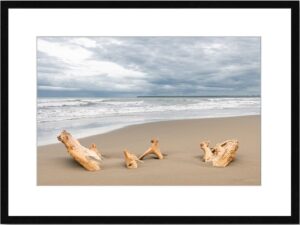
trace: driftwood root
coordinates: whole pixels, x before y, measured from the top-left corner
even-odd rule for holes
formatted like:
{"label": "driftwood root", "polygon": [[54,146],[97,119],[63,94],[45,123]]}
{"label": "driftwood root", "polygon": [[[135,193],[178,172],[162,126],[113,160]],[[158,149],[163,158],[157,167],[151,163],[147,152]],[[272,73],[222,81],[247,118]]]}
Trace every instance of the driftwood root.
{"label": "driftwood root", "polygon": [[74,138],[71,134],[64,130],[63,130],[57,138],[60,141],[64,144],[67,150],[67,151],[75,161],[76,161],[87,170],[90,171],[96,171],[101,169],[100,166],[100,162],[102,159],[102,157],[95,144],[93,144],[88,148],[82,146],[78,140]]}
{"label": "driftwood root", "polygon": [[218,167],[225,167],[229,165],[236,157],[236,153],[239,147],[239,142],[236,140],[227,140],[221,143],[217,144],[216,144],[214,148],[210,148],[209,145],[209,141],[204,141],[200,143],[200,147],[204,152],[203,161],[206,162],[212,162],[213,166]]}
{"label": "driftwood root", "polygon": [[151,145],[139,158],[140,160],[144,159],[144,157],[150,154],[154,154],[159,158],[157,159],[162,159],[164,158],[162,153],[161,152],[159,148],[159,141],[155,138],[154,137],[151,141]]}
{"label": "driftwood root", "polygon": [[136,162],[141,162],[143,161],[139,160],[137,156],[131,153],[126,149],[122,152],[124,152],[125,164],[128,169],[133,169],[138,167],[138,163]]}

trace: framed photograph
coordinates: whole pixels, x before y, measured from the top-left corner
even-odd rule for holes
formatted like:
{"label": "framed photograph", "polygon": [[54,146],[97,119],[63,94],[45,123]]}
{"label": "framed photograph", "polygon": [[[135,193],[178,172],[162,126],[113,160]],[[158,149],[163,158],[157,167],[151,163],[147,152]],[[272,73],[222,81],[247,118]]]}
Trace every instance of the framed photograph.
{"label": "framed photograph", "polygon": [[299,1],[242,2],[218,1],[153,2],[65,1],[16,2],[1,2],[1,223],[76,223],[121,224],[168,223],[172,224],[235,223],[299,223]]}

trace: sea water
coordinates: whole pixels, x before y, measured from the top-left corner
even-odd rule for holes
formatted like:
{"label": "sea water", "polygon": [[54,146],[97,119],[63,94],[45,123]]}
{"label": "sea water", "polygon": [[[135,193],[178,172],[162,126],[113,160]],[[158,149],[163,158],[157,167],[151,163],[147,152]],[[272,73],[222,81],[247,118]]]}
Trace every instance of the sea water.
{"label": "sea water", "polygon": [[77,138],[103,133],[116,129],[130,125],[159,121],[199,118],[230,117],[232,116],[255,115],[260,115],[260,97],[137,97],[133,98],[38,98],[37,103],[37,141],[38,145],[43,145],[53,143],[57,143],[57,135],[64,129],[70,132]]}

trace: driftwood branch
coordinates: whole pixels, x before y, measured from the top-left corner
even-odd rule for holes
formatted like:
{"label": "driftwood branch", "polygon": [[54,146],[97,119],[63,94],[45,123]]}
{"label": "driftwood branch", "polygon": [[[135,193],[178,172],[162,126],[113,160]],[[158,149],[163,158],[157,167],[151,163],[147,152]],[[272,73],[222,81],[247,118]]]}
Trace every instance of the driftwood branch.
{"label": "driftwood branch", "polygon": [[63,130],[59,136],[57,137],[59,141],[60,141],[64,144],[66,148],[68,153],[72,156],[72,158],[76,161],[87,170],[90,171],[95,171],[100,170],[100,162],[102,157],[95,144],[93,144],[88,148],[85,147],[80,144],[78,140],[74,138],[71,134],[64,130]]}
{"label": "driftwood branch", "polygon": [[158,158],[159,159],[163,159],[163,156],[159,148],[159,141],[157,139],[153,138],[151,141],[151,145],[147,151],[138,158],[141,160],[146,156],[150,154],[155,154]]}
{"label": "driftwood branch", "polygon": [[225,167],[235,159],[237,150],[239,146],[239,142],[236,140],[227,140],[223,142],[218,144],[213,148],[209,148],[209,142],[205,141],[200,144],[200,147],[204,152],[203,160],[206,162],[212,162],[213,166],[220,167]]}
{"label": "driftwood branch", "polygon": [[139,167],[138,166],[137,162],[143,162],[139,160],[137,156],[131,153],[126,149],[124,151],[124,155],[126,167],[130,169],[135,168]]}

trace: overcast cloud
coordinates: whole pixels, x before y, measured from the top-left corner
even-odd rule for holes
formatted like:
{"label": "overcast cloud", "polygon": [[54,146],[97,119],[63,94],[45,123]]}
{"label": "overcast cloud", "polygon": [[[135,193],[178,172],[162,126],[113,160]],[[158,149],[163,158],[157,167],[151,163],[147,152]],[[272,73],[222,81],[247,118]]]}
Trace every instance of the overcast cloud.
{"label": "overcast cloud", "polygon": [[260,95],[260,37],[255,37],[38,37],[37,49],[38,96],[126,96],[149,95],[186,95],[190,96],[201,95]]}

